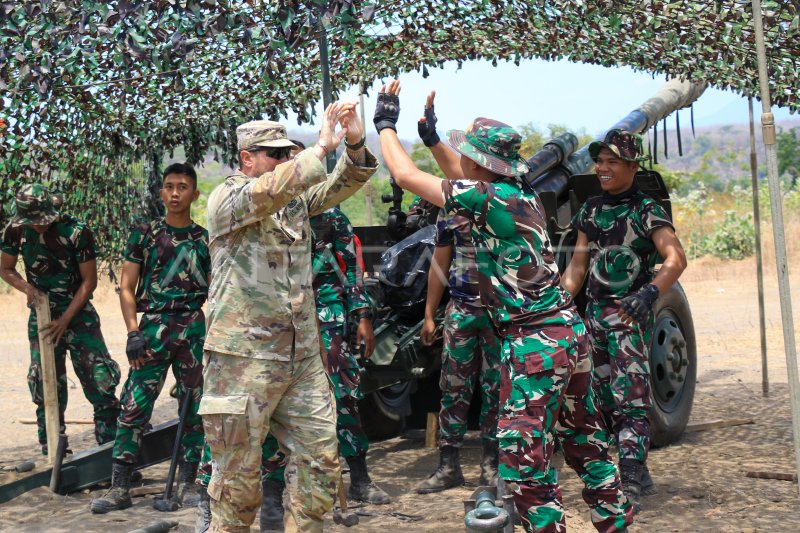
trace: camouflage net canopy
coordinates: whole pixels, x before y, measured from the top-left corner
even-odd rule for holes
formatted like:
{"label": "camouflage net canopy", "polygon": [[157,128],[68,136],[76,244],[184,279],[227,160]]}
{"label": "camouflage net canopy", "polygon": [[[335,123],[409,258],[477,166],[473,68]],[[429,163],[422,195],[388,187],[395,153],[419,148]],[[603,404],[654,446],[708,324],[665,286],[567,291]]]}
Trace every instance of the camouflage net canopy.
{"label": "camouflage net canopy", "polygon": [[[226,162],[236,162],[235,125],[260,116],[278,118],[289,109],[308,122],[321,93],[318,22],[321,18],[330,46],[330,63],[334,93],[360,81],[443,65],[445,61],[559,59],[613,66],[626,65],[642,71],[703,80],[719,88],[754,96],[758,93],[757,61],[749,0],[664,1],[648,0],[591,1],[412,0],[200,1],[181,0],[113,1],[0,0],[0,202],[0,225],[8,220],[14,192],[26,181],[45,180],[67,193],[67,209],[87,220],[96,231],[106,258],[116,257],[131,221],[155,213],[158,169],[164,153],[182,146],[190,163],[199,161],[209,151]],[[797,0],[763,1],[771,94],[775,104],[799,110],[800,4]]]}

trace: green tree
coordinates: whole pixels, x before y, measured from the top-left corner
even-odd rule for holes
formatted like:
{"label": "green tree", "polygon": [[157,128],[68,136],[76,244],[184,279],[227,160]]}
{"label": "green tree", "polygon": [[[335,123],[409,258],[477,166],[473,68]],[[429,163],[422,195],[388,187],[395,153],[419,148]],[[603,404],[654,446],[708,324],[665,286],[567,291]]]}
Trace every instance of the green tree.
{"label": "green tree", "polygon": [[673,194],[680,193],[684,193],[688,186],[692,184],[692,178],[687,172],[676,170],[671,170],[664,167],[661,165],[657,164],[653,166],[653,170],[659,173],[662,177],[669,192]]}
{"label": "green tree", "polygon": [[787,176],[790,180],[790,190],[795,189],[800,172],[800,138],[797,127],[786,131],[781,130],[777,135],[776,139],[777,143],[778,171],[780,176]]}
{"label": "green tree", "polygon": [[410,156],[417,168],[427,173],[432,174],[441,178],[445,178],[444,174],[436,162],[435,159],[429,149],[421,142],[417,142],[412,147]]}
{"label": "green tree", "polygon": [[582,147],[593,140],[591,136],[587,134],[584,128],[574,131],[561,124],[548,124],[546,132],[541,130],[536,124],[530,122],[517,128],[523,138],[522,144],[520,150],[520,155],[526,159],[530,158],[543,147],[545,143],[557,136],[566,132],[572,132],[578,139],[578,148]]}

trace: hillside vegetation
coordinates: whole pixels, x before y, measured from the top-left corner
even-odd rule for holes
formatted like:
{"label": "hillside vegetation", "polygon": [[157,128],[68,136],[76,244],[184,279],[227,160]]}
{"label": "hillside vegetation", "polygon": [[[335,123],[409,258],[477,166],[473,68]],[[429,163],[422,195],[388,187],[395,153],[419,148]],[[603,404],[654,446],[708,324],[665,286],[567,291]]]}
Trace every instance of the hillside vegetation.
{"label": "hillside vegetation", "polygon": [[[690,257],[695,258],[710,254],[723,259],[742,259],[754,253],[754,228],[749,156],[750,152],[748,125],[729,125],[698,129],[693,137],[690,128],[683,128],[681,140],[683,155],[679,157],[677,137],[674,130],[667,130],[667,158],[664,154],[663,132],[659,132],[659,139],[656,170],[662,173],[672,196],[676,228]],[[790,249],[800,246],[800,230],[796,230],[800,221],[800,192],[796,183],[800,172],[800,119],[779,127],[779,150],[784,212]],[[382,202],[381,197],[392,193],[388,173],[382,164],[377,173],[364,188],[341,205],[354,225],[380,225],[386,222],[388,204]],[[193,207],[193,219],[205,224],[207,195],[233,170],[208,157],[198,169],[200,198]],[[544,128],[534,124],[524,124],[519,129],[524,134],[523,155],[528,156],[534,153],[549,139],[565,131],[563,126],[551,124]],[[771,244],[770,212],[763,149],[759,130],[756,137],[758,154],[759,193],[765,244]],[[419,168],[437,175],[442,175],[429,152],[422,144],[403,142]],[[311,146],[316,138],[307,132],[292,131],[289,136]],[[367,145],[382,163],[377,134],[369,133]],[[583,131],[578,131],[581,146],[592,138]],[[403,202],[405,208],[413,198],[406,192]],[[183,154],[177,152],[169,162],[181,160]]]}

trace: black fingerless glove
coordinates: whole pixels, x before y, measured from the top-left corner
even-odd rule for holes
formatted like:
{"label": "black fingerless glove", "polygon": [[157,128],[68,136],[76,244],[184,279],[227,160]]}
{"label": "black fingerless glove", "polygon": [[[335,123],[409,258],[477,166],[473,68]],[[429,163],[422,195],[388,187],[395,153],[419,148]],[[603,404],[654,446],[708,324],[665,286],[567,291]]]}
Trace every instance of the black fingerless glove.
{"label": "black fingerless glove", "polygon": [[431,147],[439,143],[440,139],[436,130],[437,118],[434,109],[434,104],[429,108],[424,109],[424,114],[425,122],[418,122],[418,132],[421,139],[426,147]]}
{"label": "black fingerless glove", "polygon": [[127,339],[126,352],[129,361],[145,358],[146,345],[144,337],[140,331],[133,331],[128,333]]}
{"label": "black fingerless glove", "polygon": [[622,310],[641,325],[645,324],[652,309],[653,305],[658,298],[659,294],[658,288],[652,284],[648,284],[621,300],[621,304]]}
{"label": "black fingerless glove", "polygon": [[396,125],[399,118],[400,106],[398,96],[385,93],[379,93],[373,121],[378,133],[385,128],[389,128],[397,132]]}

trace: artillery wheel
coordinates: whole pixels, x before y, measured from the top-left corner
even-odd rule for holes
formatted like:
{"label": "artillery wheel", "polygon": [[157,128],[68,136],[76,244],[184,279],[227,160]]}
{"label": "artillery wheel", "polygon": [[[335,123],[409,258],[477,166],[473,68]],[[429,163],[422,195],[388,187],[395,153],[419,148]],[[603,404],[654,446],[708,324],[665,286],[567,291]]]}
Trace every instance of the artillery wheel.
{"label": "artillery wheel", "polygon": [[376,391],[366,396],[359,403],[359,411],[362,422],[362,427],[369,440],[381,440],[398,436],[405,428],[405,415],[403,411],[407,410],[408,398],[412,389],[413,381],[405,381]]}
{"label": "artillery wheel", "polygon": [[672,288],[659,298],[654,307],[654,321],[649,356],[651,376],[651,393],[653,401],[650,416],[653,447],[665,446],[678,440],[684,431],[690,417],[696,385],[697,358],[694,328],[688,301],[680,284],[676,283]]}

